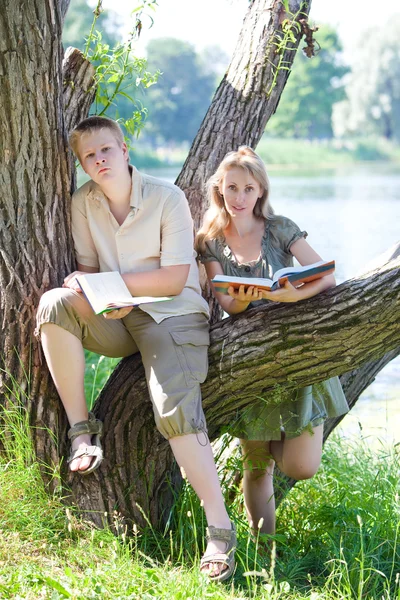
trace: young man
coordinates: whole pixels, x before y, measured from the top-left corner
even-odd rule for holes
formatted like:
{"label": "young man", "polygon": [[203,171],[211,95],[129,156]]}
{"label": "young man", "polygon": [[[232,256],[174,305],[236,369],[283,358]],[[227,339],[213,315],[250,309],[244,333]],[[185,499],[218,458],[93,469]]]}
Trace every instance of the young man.
{"label": "young man", "polygon": [[[99,466],[102,459],[100,440],[102,424],[88,414],[84,393],[84,348],[108,356],[124,357],[140,351],[144,365],[157,428],[170,443],[174,456],[204,505],[209,529],[209,540],[201,568],[211,579],[227,579],[234,570],[235,532],[225,508],[211,448],[206,433],[206,425],[201,403],[200,383],[206,378],[208,364],[207,355],[209,342],[207,305],[201,296],[193,244],[193,226],[188,205],[183,192],[173,185],[140,173],[128,163],[128,153],[119,124],[103,117],[90,117],[79,124],[70,136],[70,145],[91,180],[75,192],[72,199],[72,229],[78,269],[65,278],[63,287],[43,294],[38,310],[37,323],[47,363],[70,422],[69,437],[71,441],[70,469],[81,474],[89,473]],[[102,315],[95,315],[80,291],[75,275],[119,270],[132,296],[174,296],[171,301],[146,304],[139,308],[124,308]],[[198,443],[199,434],[205,439]]]}

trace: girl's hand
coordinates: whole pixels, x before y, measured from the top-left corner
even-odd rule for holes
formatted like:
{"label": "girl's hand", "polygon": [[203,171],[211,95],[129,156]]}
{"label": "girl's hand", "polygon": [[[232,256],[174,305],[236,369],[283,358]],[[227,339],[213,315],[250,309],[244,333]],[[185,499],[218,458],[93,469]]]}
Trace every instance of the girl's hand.
{"label": "girl's hand", "polygon": [[262,298],[276,302],[296,302],[302,299],[302,295],[297,288],[296,288],[287,280],[284,286],[273,291],[261,290]]}
{"label": "girl's hand", "polygon": [[126,307],[118,309],[116,309],[106,313],[103,313],[103,317],[106,319],[121,319],[125,317],[132,311],[133,307],[132,306],[130,307]]}
{"label": "girl's hand", "polygon": [[228,293],[232,298],[238,302],[246,303],[247,305],[251,302],[262,299],[263,298],[261,290],[259,291],[257,287],[253,286],[248,286],[246,290],[244,285],[240,285],[239,289],[237,291],[232,285],[228,289]]}
{"label": "girl's hand", "polygon": [[74,271],[74,272],[68,275],[64,280],[62,287],[71,289],[77,292],[82,292],[82,291],[76,279],[77,276],[82,275],[86,275],[89,273],[82,271]]}

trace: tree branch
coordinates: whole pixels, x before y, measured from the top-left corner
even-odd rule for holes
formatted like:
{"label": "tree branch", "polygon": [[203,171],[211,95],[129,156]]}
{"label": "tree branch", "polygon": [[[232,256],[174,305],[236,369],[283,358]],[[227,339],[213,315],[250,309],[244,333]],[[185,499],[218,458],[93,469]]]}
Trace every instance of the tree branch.
{"label": "tree branch", "polygon": [[83,55],[81,51],[72,47],[68,47],[65,53],[63,63],[63,91],[64,113],[65,124],[67,132],[72,131],[77,124],[83,119],[87,117],[91,105],[94,99],[96,93],[95,74],[95,68]]}

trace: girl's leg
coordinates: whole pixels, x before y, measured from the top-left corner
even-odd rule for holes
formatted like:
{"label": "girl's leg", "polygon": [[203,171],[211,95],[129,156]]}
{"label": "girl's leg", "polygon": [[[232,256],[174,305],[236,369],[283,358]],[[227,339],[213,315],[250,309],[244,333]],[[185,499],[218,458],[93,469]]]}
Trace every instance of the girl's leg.
{"label": "girl's leg", "polygon": [[[272,459],[270,449],[270,442],[241,440],[243,459],[243,489],[245,505],[248,520],[255,534],[259,532],[264,533],[271,534],[275,533],[275,504],[273,484],[273,478],[274,462]],[[263,522],[260,530],[258,526],[261,518]]]}
{"label": "girl's leg", "polygon": [[288,476],[297,480],[302,480],[312,478],[318,470],[321,461],[323,436],[323,424],[312,429],[312,433],[306,429],[300,436],[290,439],[284,439],[281,441],[272,441],[270,444],[271,453],[279,469]]}
{"label": "girl's leg", "polygon": [[[188,434],[168,439],[172,450],[179,466],[184,469],[189,482],[192,486],[200,500],[204,502],[204,509],[208,524],[218,528],[231,529],[231,522],[226,510],[218,476],[211,447],[206,435],[204,441],[198,438],[204,434]],[[225,552],[227,543],[209,541],[204,556],[217,552]],[[225,567],[220,564],[215,563],[208,569],[209,575],[218,575]]]}

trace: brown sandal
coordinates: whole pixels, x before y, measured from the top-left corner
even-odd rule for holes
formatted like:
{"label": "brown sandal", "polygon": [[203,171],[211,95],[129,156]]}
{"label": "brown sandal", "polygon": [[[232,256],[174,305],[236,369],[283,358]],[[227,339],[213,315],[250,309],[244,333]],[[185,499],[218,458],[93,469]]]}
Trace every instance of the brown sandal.
{"label": "brown sandal", "polygon": [[206,536],[207,542],[211,541],[222,541],[226,543],[226,548],[224,553],[215,553],[203,556],[200,562],[200,569],[205,566],[215,563],[228,566],[217,575],[207,575],[211,581],[224,581],[230,577],[233,573],[235,568],[235,559],[234,557],[237,544],[236,531],[234,523],[231,523],[231,529],[216,528],[212,526],[208,526],[206,529]]}
{"label": "brown sandal", "polygon": [[77,472],[82,475],[89,474],[99,467],[103,459],[103,453],[100,440],[103,430],[103,423],[95,417],[93,413],[89,411],[88,419],[77,423],[68,430],[68,437],[71,442],[79,436],[83,434],[90,434],[92,437],[92,441],[93,445],[88,445],[84,448],[73,450],[72,449],[67,460],[68,464],[74,460],[85,456],[93,458],[92,462],[88,468],[84,470],[78,470]]}

